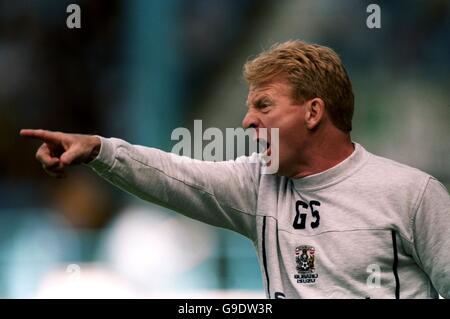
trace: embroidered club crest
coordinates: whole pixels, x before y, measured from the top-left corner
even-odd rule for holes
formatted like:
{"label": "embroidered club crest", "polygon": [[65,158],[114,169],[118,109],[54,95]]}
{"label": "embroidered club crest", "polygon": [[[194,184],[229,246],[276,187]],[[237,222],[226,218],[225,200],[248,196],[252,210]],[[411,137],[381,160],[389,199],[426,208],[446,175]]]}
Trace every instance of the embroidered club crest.
{"label": "embroidered club crest", "polygon": [[295,257],[297,274],[294,275],[294,277],[297,281],[297,283],[314,283],[318,277],[318,275],[315,268],[316,254],[315,248],[311,246],[304,245],[296,247],[295,252]]}

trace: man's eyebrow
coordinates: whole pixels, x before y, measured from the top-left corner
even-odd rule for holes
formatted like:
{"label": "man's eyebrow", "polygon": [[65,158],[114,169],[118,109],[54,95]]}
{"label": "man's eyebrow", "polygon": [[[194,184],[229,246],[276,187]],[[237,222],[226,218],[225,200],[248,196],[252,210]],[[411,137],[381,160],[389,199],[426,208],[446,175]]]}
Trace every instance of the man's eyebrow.
{"label": "man's eyebrow", "polygon": [[249,108],[251,104],[258,106],[265,100],[267,100],[272,101],[272,100],[270,96],[266,94],[264,94],[256,97],[251,100],[252,101],[247,100],[246,104],[248,108]]}

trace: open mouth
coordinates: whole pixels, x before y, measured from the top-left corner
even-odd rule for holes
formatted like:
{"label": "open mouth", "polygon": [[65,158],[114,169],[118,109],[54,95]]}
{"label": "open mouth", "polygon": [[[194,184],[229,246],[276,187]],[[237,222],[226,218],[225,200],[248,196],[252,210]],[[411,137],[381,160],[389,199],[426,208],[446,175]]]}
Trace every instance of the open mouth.
{"label": "open mouth", "polygon": [[258,153],[261,153],[265,155],[269,156],[271,155],[270,142],[269,143],[266,139],[258,138],[257,137],[258,149]]}

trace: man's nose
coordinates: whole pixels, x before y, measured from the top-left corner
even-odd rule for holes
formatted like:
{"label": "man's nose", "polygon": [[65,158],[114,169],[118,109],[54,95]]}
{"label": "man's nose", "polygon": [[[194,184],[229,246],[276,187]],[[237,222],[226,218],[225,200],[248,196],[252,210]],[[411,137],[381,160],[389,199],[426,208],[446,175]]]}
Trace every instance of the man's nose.
{"label": "man's nose", "polygon": [[244,129],[251,128],[258,128],[258,120],[256,116],[253,113],[249,112],[248,111],[243,120],[242,125]]}

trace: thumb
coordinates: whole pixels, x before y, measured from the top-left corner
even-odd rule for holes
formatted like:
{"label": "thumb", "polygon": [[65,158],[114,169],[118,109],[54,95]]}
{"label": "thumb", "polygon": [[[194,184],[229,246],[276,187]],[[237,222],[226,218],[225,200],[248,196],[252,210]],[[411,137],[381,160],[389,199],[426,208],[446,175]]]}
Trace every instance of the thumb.
{"label": "thumb", "polygon": [[75,147],[71,147],[73,148],[70,148],[60,156],[60,161],[63,166],[68,166],[74,163],[80,155],[78,149]]}

